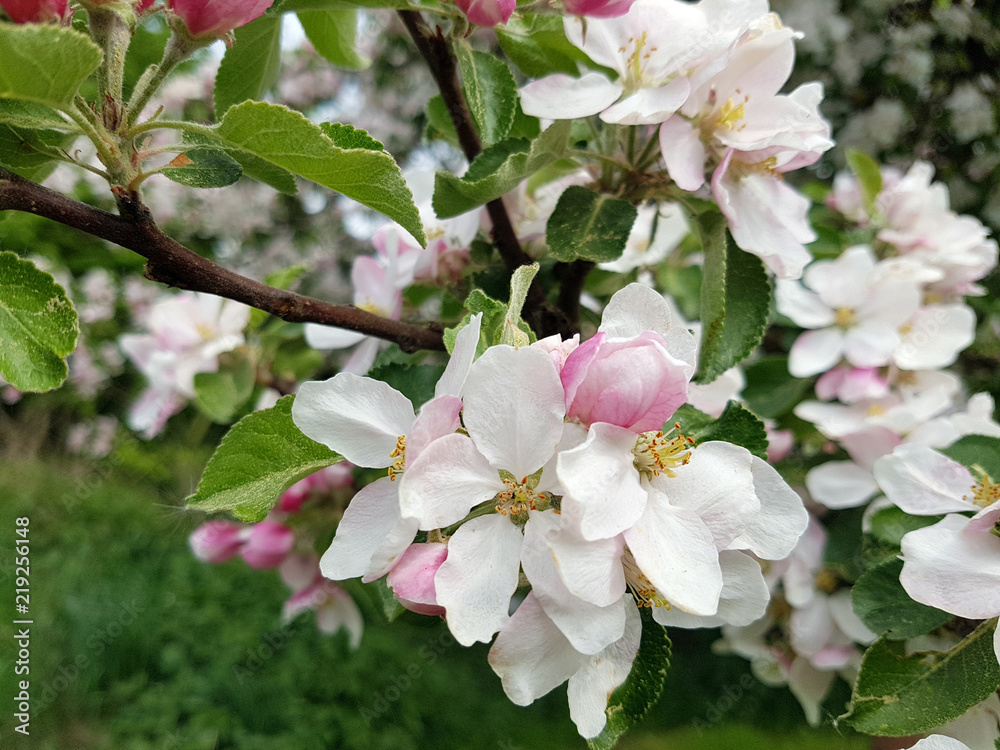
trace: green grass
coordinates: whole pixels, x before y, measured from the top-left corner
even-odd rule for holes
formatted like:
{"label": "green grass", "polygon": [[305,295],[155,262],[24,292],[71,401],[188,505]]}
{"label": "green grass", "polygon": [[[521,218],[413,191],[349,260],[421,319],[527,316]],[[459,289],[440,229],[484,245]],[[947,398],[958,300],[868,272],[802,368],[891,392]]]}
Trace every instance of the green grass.
{"label": "green grass", "polygon": [[[200,564],[187,550],[186,537],[203,517],[180,510],[181,491],[161,477],[158,483],[107,465],[53,460],[6,462],[0,480],[0,548],[11,550],[16,516],[30,517],[31,561],[31,661],[32,737],[11,736],[9,718],[0,725],[0,748],[154,750],[200,750],[220,747],[259,750],[470,748],[474,749],[583,748],[568,715],[564,687],[524,709],[510,704],[486,661],[487,646],[466,649],[455,645],[441,621],[408,614],[389,625],[365,602],[366,630],[360,651],[350,652],[344,636],[321,636],[308,615],[283,630],[278,617],[287,591],[274,571],[253,571],[238,559],[217,567]],[[722,689],[747,673],[746,661],[707,656],[713,633],[676,633],[674,664],[662,701],[624,748],[846,748],[858,746],[829,734],[800,734],[801,714],[788,692],[770,690],[755,683],[726,713],[723,723],[700,734],[694,722],[719,701]],[[0,625],[0,664],[4,702],[14,695],[10,619]],[[0,564],[4,597],[13,597],[13,569]],[[729,724],[766,724],[776,736]]]}

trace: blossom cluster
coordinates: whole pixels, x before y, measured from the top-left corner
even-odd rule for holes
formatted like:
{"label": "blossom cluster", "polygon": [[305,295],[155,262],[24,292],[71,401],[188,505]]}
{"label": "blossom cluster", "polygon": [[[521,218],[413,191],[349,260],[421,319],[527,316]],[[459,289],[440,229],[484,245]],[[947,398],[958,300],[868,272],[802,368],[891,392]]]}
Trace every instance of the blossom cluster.
{"label": "blossom cluster", "polygon": [[594,737],[603,729],[608,694],[626,679],[639,645],[642,607],[660,624],[689,627],[747,624],[763,616],[770,595],[758,559],[781,559],[792,550],[808,519],[800,499],[768,464],[741,446],[715,441],[694,444],[670,418],[687,399],[696,345],[689,331],[673,323],[668,303],[651,288],[634,283],[617,293],[605,308],[599,333],[583,343],[554,336],[526,346],[494,345],[477,357],[481,320],[477,314],[458,334],[451,358],[432,399],[415,412],[411,401],[385,383],[348,373],[301,385],[291,414],[302,432],[359,465],[388,471],[356,494],[319,566],[334,581],[356,577],[368,582],[384,576],[404,606],[429,614],[443,614],[456,640],[465,646],[494,639],[489,660],[513,702],[526,705],[568,679],[571,715],[583,736]]}

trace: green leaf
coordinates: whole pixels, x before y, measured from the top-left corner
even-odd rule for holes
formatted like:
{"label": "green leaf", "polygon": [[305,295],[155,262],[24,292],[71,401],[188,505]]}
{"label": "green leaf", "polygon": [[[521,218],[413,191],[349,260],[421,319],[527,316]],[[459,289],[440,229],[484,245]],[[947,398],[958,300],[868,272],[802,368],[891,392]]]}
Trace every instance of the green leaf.
{"label": "green leaf", "polygon": [[445,370],[445,365],[411,365],[389,364],[378,367],[374,367],[368,372],[368,377],[387,383],[408,398],[416,409],[434,397],[435,386]]}
{"label": "green leaf", "polygon": [[857,179],[860,186],[865,210],[870,215],[874,215],[876,211],[875,200],[882,188],[882,177],[879,165],[872,157],[865,153],[856,149],[848,148],[845,155],[848,166]]}
{"label": "green leaf", "polygon": [[517,84],[508,66],[496,56],[472,49],[466,41],[456,45],[456,54],[461,71],[464,95],[478,133],[485,145],[492,145],[507,137],[513,124],[518,101]]}
{"label": "green leaf", "polygon": [[310,42],[319,54],[335,66],[350,70],[360,70],[366,68],[371,64],[370,60],[358,54],[356,47],[357,25],[358,14],[356,10],[319,10],[298,12],[298,18]]}
{"label": "green leaf", "polygon": [[338,146],[323,131],[300,114],[282,106],[260,102],[245,102],[229,109],[214,133],[222,142],[243,150],[271,164],[340,192],[384,214],[398,223],[423,245],[426,241],[418,211],[398,165],[386,151],[361,148],[344,149]]}
{"label": "green leaf", "polygon": [[0,124],[0,163],[24,178],[40,183],[54,168],[59,160],[54,153],[70,146],[76,136],[54,131],[25,129]]}
{"label": "green leaf", "polygon": [[875,512],[870,519],[869,533],[875,540],[891,547],[900,548],[902,537],[909,532],[935,524],[942,519],[944,515],[928,516],[914,516],[906,513],[896,506],[890,506]]}
{"label": "green leaf", "polygon": [[234,31],[236,41],[228,47],[219,67],[213,91],[215,116],[218,121],[231,106],[250,100],[260,100],[277,82],[280,65],[281,17],[265,15]]}
{"label": "green leaf", "polygon": [[297,194],[297,187],[294,175],[291,172],[230,144],[221,143],[217,138],[198,132],[184,131],[183,142],[205,145],[222,148],[239,163],[245,175],[264,183],[284,194],[293,195]]}
{"label": "green leaf", "polygon": [[606,710],[607,723],[600,735],[588,741],[589,750],[609,750],[615,746],[621,736],[638,723],[658,700],[662,692],[671,658],[671,643],[666,630],[654,621],[649,608],[639,608],[642,621],[642,634],[639,649],[629,674],[624,683],[611,693]]}
{"label": "green leaf", "polygon": [[441,138],[457,147],[459,144],[456,130],[448,112],[447,106],[439,93],[430,98],[425,110],[428,123],[428,138]]}
{"label": "green leaf", "polygon": [[3,63],[0,67],[0,97],[34,102],[58,108],[69,106],[83,83],[97,69],[103,57],[101,50],[89,37],[71,28],[50,24],[30,24],[18,25],[3,23],[0,27],[0,49],[3,55]]}
{"label": "green leaf", "polygon": [[511,139],[499,143],[485,150],[476,158],[463,178],[458,178],[448,172],[437,172],[432,206],[437,216],[442,219],[457,216],[502,196],[517,187],[523,180],[543,167],[559,159],[565,154],[572,121],[562,120],[554,123],[531,143],[523,139]]}
{"label": "green leaf", "polygon": [[531,338],[523,329],[524,324],[521,317],[521,313],[532,282],[539,270],[539,263],[535,263],[518,267],[511,276],[511,285],[509,301],[504,318],[504,324],[500,336],[500,343],[516,347],[528,346],[531,342]]}
{"label": "green leaf", "polygon": [[230,511],[240,520],[255,522],[262,520],[273,507],[283,492],[294,483],[325,467],[342,461],[343,457],[303,435],[292,420],[291,411],[294,396],[287,396],[280,399],[273,408],[254,412],[243,418],[230,429],[208,463],[196,493],[187,499],[188,507],[209,512]]}
{"label": "green leaf", "polygon": [[39,269],[32,262],[19,258],[14,252],[0,252],[0,376],[21,391],[42,392],[58,387],[66,378],[68,369],[64,359],[75,349],[79,332],[77,313],[62,287],[57,284],[52,275]]}
{"label": "green leaf", "polygon": [[384,151],[384,144],[370,136],[365,130],[347,124],[324,122],[320,124],[321,131],[341,149],[364,149],[374,151]]}
{"label": "green leaf", "polygon": [[1000,482],[1000,438],[983,435],[966,435],[947,447],[939,451],[971,470],[975,465],[986,471],[995,480]]}
{"label": "green leaf", "polygon": [[903,736],[922,733],[950,722],[962,715],[971,707],[984,700],[1000,686],[1000,670],[992,643],[996,619],[984,623],[948,652],[917,652],[907,657],[905,642],[881,638],[865,652],[854,689],[848,713],[839,719],[860,732],[882,736]]}
{"label": "green leaf", "polygon": [[253,360],[244,352],[236,351],[229,355],[224,355],[217,372],[198,373],[194,377],[196,401],[198,408],[216,423],[227,424],[252,395],[255,383],[255,366]]}
{"label": "green leaf", "polygon": [[79,133],[79,127],[75,124],[64,119],[56,110],[38,103],[9,99],[0,99],[0,125],[12,126],[18,128],[52,130]]}
{"label": "green leaf", "polygon": [[755,413],[764,418],[776,418],[791,410],[809,391],[811,380],[796,378],[788,372],[788,358],[784,356],[765,356],[743,368],[746,379],[746,385],[742,391],[741,397]]}
{"label": "green leaf", "polygon": [[578,63],[587,61],[587,57],[567,39],[562,18],[557,15],[525,14],[524,16],[512,18],[505,27],[495,29],[500,46],[509,59],[527,76],[536,78],[558,72],[574,76],[579,74]]}
{"label": "green leaf", "polygon": [[721,415],[716,420],[688,404],[681,406],[673,416],[668,428],[679,422],[681,433],[699,443],[711,441],[723,441],[744,447],[754,455],[765,460],[768,443],[766,430],[762,421],[738,402],[730,401]]}
{"label": "green leaf", "polygon": [[771,286],[762,262],[756,257],[739,249],[728,237],[726,219],[719,211],[699,213],[695,218],[702,240],[705,256],[703,272],[701,311],[702,331],[699,370],[694,379],[699,384],[710,383],[747,357],[760,344],[766,328],[771,296]]}
{"label": "green leaf", "polygon": [[578,259],[600,262],[615,260],[622,255],[637,215],[637,209],[631,202],[611,197],[580,186],[569,186],[560,196],[546,226],[546,243],[552,256],[559,261],[568,262]]}
{"label": "green leaf", "polygon": [[884,561],[870,568],[858,578],[851,591],[854,611],[866,626],[875,633],[887,632],[885,638],[892,640],[900,640],[926,634],[952,620],[953,614],[916,602],[910,598],[900,583],[899,577],[904,563],[895,557]]}
{"label": "green leaf", "polygon": [[243,170],[240,164],[223,150],[214,148],[196,147],[181,153],[166,167],[159,171],[173,181],[188,187],[199,188],[218,188],[233,184],[242,176]]}

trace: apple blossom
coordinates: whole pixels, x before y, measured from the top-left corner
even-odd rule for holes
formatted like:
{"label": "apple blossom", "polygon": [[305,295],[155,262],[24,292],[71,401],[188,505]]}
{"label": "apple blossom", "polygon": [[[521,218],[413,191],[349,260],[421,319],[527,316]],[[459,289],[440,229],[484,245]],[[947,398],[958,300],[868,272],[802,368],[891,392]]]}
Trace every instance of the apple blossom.
{"label": "apple blossom", "polygon": [[182,20],[193,38],[220,37],[237,28],[244,26],[262,15],[272,4],[274,0],[167,0],[167,7]]}
{"label": "apple blossom", "polygon": [[350,649],[358,649],[363,632],[363,620],[359,609],[348,593],[334,582],[324,579],[319,571],[317,558],[313,555],[290,555],[280,567],[281,578],[294,593],[283,605],[282,621],[288,623],[304,611],[315,611],[317,628],[320,632],[331,634],[343,629],[347,632]]}
{"label": "apple blossom", "polygon": [[245,540],[248,527],[224,520],[217,520],[207,522],[198,527],[189,537],[189,545],[196,558],[203,562],[217,564],[233,558],[239,551]]}
{"label": "apple blossom", "polygon": [[471,23],[481,26],[494,26],[498,24],[506,24],[516,7],[516,0],[456,0],[456,3]]}
{"label": "apple blossom", "polygon": [[239,551],[244,560],[252,567],[260,569],[268,569],[278,567],[285,559],[291,551],[295,543],[295,534],[290,528],[275,520],[266,519],[251,527]]}

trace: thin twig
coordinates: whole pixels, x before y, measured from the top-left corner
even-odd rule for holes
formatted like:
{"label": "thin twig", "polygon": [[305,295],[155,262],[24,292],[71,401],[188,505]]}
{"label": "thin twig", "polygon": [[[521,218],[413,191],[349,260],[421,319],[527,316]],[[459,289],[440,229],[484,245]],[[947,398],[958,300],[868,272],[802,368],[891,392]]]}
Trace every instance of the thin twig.
{"label": "thin twig", "polygon": [[148,209],[133,192],[117,189],[115,193],[121,215],[116,215],[75,200],[20,177],[0,166],[0,210],[15,210],[39,215],[127,248],[147,259],[145,275],[151,280],[184,289],[212,294],[244,303],[290,322],[310,322],[349,329],[395,342],[405,351],[428,350],[445,350],[440,326],[420,326],[384,318],[351,306],[337,305],[272,287],[240,275],[190,250],[163,233],[155,223]]}

